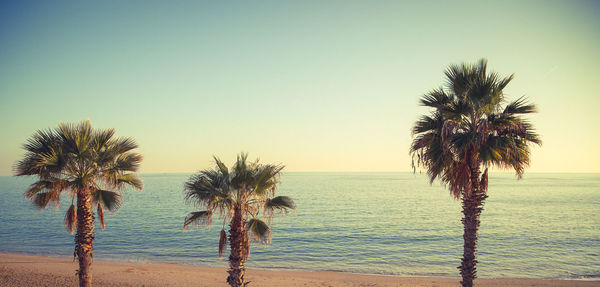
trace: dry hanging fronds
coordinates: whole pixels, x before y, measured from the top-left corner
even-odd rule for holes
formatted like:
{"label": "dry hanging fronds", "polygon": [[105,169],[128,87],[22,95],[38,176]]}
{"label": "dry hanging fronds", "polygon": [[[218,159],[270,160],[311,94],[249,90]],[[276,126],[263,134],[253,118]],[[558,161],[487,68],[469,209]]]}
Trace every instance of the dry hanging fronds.
{"label": "dry hanging fronds", "polygon": [[480,187],[482,190],[487,191],[488,187],[488,168],[486,168],[482,176],[481,175]]}
{"label": "dry hanging fronds", "polygon": [[106,229],[105,228],[105,223],[103,210],[100,203],[99,205],[98,203],[98,207],[97,212],[100,219],[101,227],[102,230]]}
{"label": "dry hanging fronds", "polygon": [[65,228],[71,235],[72,233],[73,235],[75,226],[77,223],[76,209],[74,205],[72,204],[67,211],[65,215]]}
{"label": "dry hanging fronds", "polygon": [[224,229],[222,229],[220,233],[219,248],[219,258],[221,258],[227,242],[227,235]]}

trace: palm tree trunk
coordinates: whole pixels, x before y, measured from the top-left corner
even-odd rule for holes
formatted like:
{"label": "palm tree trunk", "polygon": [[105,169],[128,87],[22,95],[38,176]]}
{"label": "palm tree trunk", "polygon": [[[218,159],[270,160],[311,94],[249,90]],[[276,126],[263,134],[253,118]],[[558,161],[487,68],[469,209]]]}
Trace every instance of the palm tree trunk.
{"label": "palm tree trunk", "polygon": [[91,269],[93,253],[93,241],[95,236],[94,231],[94,219],[91,202],[91,195],[89,191],[85,189],[80,189],[77,193],[77,231],[75,239],[76,246],[75,251],[79,261],[79,267],[78,274],[80,287],[92,287],[92,269]]}
{"label": "palm tree trunk", "polygon": [[234,213],[230,226],[229,237],[231,253],[230,251],[229,263],[230,267],[228,271],[229,275],[226,281],[233,287],[238,287],[245,286],[244,281],[244,277],[245,271],[244,264],[247,260],[249,247],[248,234],[244,226],[243,217],[243,209],[239,206],[235,206]]}
{"label": "palm tree trunk", "polygon": [[480,223],[480,215],[483,208],[484,201],[487,196],[485,191],[480,186],[479,174],[480,174],[479,164],[471,167],[471,192],[463,194],[462,199],[463,214],[464,214],[462,221],[464,228],[464,233],[463,235],[464,243],[462,263],[459,267],[462,278],[461,285],[464,287],[473,287],[473,281],[476,277],[476,254],[478,235],[478,230]]}

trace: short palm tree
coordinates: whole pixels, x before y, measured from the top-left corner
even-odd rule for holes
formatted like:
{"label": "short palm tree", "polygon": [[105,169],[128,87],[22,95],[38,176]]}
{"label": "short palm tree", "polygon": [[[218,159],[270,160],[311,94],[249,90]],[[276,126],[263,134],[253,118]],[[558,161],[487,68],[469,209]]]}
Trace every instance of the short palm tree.
{"label": "short palm tree", "polygon": [[445,73],[447,81],[446,87],[433,90],[421,98],[422,105],[433,109],[430,115],[422,116],[413,127],[413,141],[410,150],[416,160],[416,164],[427,169],[431,182],[438,178],[448,186],[452,195],[457,199],[462,199],[464,234],[464,250],[460,272],[462,276],[461,286],[473,286],[473,281],[476,277],[476,252],[480,213],[487,195],[488,183],[488,167],[513,168],[520,179],[530,160],[529,146],[533,143],[540,145],[541,141],[530,123],[522,118],[521,115],[535,112],[535,106],[527,103],[523,97],[506,104],[503,90],[514,76],[502,77],[495,73],[486,73],[487,61],[483,59],[474,65],[464,64],[460,66],[451,65]]}
{"label": "short palm tree", "polygon": [[[138,169],[142,156],[131,151],[138,147],[131,138],[114,138],[114,129],[99,130],[93,129],[89,121],[83,121],[78,124],[61,123],[55,130],[38,130],[23,146],[26,152],[23,159],[16,164],[14,173],[18,176],[38,176],[38,180],[26,190],[25,197],[31,199],[41,210],[52,202],[58,206],[63,192],[69,196],[72,203],[65,216],[65,227],[72,235],[76,225],[75,248],[74,256],[79,259],[79,286],[92,286],[92,273],[91,268],[93,252],[93,241],[95,237],[93,208],[95,207],[103,230],[105,225],[103,208],[113,211],[120,207],[121,199],[120,192],[126,185],[142,190],[142,182],[134,172]],[[76,199],[77,205],[72,204]]]}
{"label": "short palm tree", "polygon": [[[246,286],[249,282],[244,282],[245,269],[244,265],[250,253],[249,236],[252,236],[254,240],[266,244],[270,243],[271,231],[269,224],[275,211],[286,212],[296,208],[293,200],[286,196],[275,196],[280,173],[284,166],[277,165],[259,164],[258,160],[251,163],[247,163],[247,154],[240,154],[231,170],[222,161],[215,157],[216,165],[214,169],[204,170],[192,176],[185,184],[186,201],[205,208],[205,210],[190,213],[184,220],[184,230],[192,224],[199,224],[210,225],[214,214],[218,213],[223,220],[223,226],[229,220],[229,238],[224,228],[220,231],[219,251],[220,258],[228,240],[230,246],[229,267],[227,281],[232,287]],[[266,222],[260,219],[261,215],[266,218]]]}

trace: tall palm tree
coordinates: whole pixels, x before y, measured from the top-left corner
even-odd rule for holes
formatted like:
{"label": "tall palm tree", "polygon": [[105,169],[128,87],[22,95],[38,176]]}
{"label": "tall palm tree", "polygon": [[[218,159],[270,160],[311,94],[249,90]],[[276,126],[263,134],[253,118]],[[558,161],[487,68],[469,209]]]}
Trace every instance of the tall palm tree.
{"label": "tall palm tree", "polygon": [[461,286],[473,286],[473,281],[476,277],[476,252],[480,213],[487,195],[488,184],[488,167],[511,168],[515,170],[518,177],[521,178],[525,167],[529,165],[530,158],[529,145],[533,143],[541,145],[541,141],[530,123],[522,118],[521,115],[536,112],[535,106],[527,103],[523,97],[506,104],[503,90],[514,76],[501,77],[494,72],[487,73],[487,60],[483,59],[476,64],[451,65],[445,72],[447,82],[445,87],[433,90],[422,97],[420,103],[433,109],[430,115],[423,116],[413,125],[413,140],[410,151],[417,160],[416,165],[426,168],[432,183],[437,177],[449,187],[451,194],[457,199],[462,199],[464,234],[464,249],[462,263],[459,267],[462,277]]}
{"label": "tall palm tree", "polygon": [[[274,212],[286,212],[296,208],[293,200],[286,196],[275,196],[280,173],[284,166],[259,164],[258,160],[251,163],[247,163],[247,154],[242,153],[238,156],[234,166],[230,169],[218,158],[214,158],[216,165],[214,169],[204,170],[192,176],[185,184],[186,200],[198,206],[203,206],[205,210],[190,213],[184,220],[184,230],[192,224],[204,224],[208,226],[211,224],[213,215],[217,212],[223,220],[223,226],[229,220],[229,238],[224,228],[220,231],[219,251],[220,258],[228,240],[230,245],[229,267],[227,281],[232,287],[246,286],[249,282],[244,282],[245,269],[244,265],[250,253],[249,236],[252,236],[254,240],[266,244],[270,243],[271,233],[270,223]],[[266,221],[259,219],[262,214]]]}
{"label": "tall palm tree", "polygon": [[[80,286],[92,286],[92,271],[93,241],[95,237],[93,208],[95,207],[103,230],[105,225],[103,208],[113,211],[119,208],[121,201],[120,191],[127,185],[142,190],[142,182],[135,173],[142,159],[141,155],[131,151],[138,146],[131,138],[115,138],[113,129],[97,130],[92,128],[89,120],[74,124],[62,123],[54,130],[38,130],[23,146],[26,152],[23,159],[16,164],[14,173],[18,176],[38,176],[38,180],[25,191],[25,196],[41,209],[45,208],[51,202],[59,206],[61,194],[65,193],[71,198],[71,205],[65,216],[65,227],[72,235],[76,225],[75,248],[74,256],[78,257],[79,265],[78,275]],[[76,199],[77,205],[72,204]]]}

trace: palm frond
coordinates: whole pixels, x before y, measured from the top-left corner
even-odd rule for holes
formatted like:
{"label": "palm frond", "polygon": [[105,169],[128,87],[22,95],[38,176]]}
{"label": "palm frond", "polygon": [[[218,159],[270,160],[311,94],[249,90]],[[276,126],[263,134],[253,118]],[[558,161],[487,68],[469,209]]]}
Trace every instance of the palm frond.
{"label": "palm frond", "polygon": [[496,89],[500,90],[500,91],[504,89],[514,78],[514,74],[511,74],[511,75],[502,79],[497,82],[497,86]]}
{"label": "palm frond", "polygon": [[269,226],[263,221],[257,218],[251,218],[247,223],[247,229],[253,240],[265,244],[269,244],[271,239],[271,230]]}
{"label": "palm frond", "polygon": [[227,167],[218,157],[214,156],[213,157],[213,158],[219,170],[224,177],[230,176],[229,175],[229,170]]}
{"label": "palm frond", "polygon": [[290,197],[284,196],[279,196],[272,198],[266,198],[263,209],[263,213],[268,223],[271,224],[274,213],[278,212],[279,213],[283,213],[287,214],[291,210],[295,210],[296,206],[294,202]]}
{"label": "palm frond", "polygon": [[110,143],[110,149],[114,151],[115,154],[125,154],[129,152],[134,149],[138,148],[138,146],[134,139],[127,137],[122,137],[114,139]]}
{"label": "palm frond", "polygon": [[296,209],[296,206],[294,202],[290,197],[286,196],[278,196],[273,198],[265,200],[265,209],[281,211],[282,212],[287,212],[290,210]]}
{"label": "palm frond", "polygon": [[197,212],[192,212],[185,218],[183,228],[185,231],[191,224],[195,224],[196,226],[200,224],[206,225],[207,227],[211,225],[212,219],[212,212],[210,211],[199,211]]}
{"label": "palm frond", "polygon": [[488,189],[488,168],[485,168],[485,169],[481,177],[480,186],[483,190],[487,191]]}
{"label": "palm frond", "polygon": [[138,175],[133,173],[130,173],[126,174],[122,174],[116,177],[116,186],[119,187],[126,185],[133,187],[134,189],[141,190],[143,189],[143,183],[141,179],[137,176]]}
{"label": "palm frond", "polygon": [[253,171],[252,176],[253,180],[251,185],[253,186],[252,191],[254,194],[260,197],[264,197],[270,193],[274,194],[276,186],[279,181],[279,177],[280,173],[284,166],[280,165],[257,165]]}
{"label": "palm frond", "polygon": [[247,159],[247,153],[240,153],[237,157],[236,161],[232,168],[231,173],[232,173],[230,181],[231,187],[235,189],[244,189],[249,183],[251,186],[253,178],[252,171],[248,166]]}
{"label": "palm frond", "polygon": [[39,175],[43,177],[50,176],[59,172],[64,166],[64,154],[61,147],[58,142],[52,142],[58,139],[55,135],[47,135],[43,132],[39,131],[22,147],[27,151],[23,159],[17,162],[14,167],[15,175],[19,176],[28,175]]}
{"label": "palm frond", "polygon": [[444,88],[439,88],[433,90],[421,97],[420,101],[420,105],[434,108],[440,108],[451,103],[452,102],[452,98],[442,89]]}
{"label": "palm frond", "polygon": [[122,202],[122,198],[120,194],[112,191],[98,189],[93,191],[92,196],[93,201],[103,206],[110,211],[114,212],[120,208]]}
{"label": "palm frond", "polygon": [[503,112],[503,114],[524,114],[533,113],[537,112],[537,109],[535,105],[527,103],[527,99],[524,97],[520,97],[520,98],[512,102],[507,105],[506,106]]}
{"label": "palm frond", "polygon": [[101,229],[104,230],[105,228],[105,221],[103,209],[101,204],[98,204],[97,209],[97,213],[100,220],[101,225]]}
{"label": "palm frond", "polygon": [[219,170],[206,170],[192,176],[184,185],[185,199],[188,203],[192,203],[196,206],[210,206],[215,204],[218,202],[222,203],[227,201],[231,196],[230,190],[229,177],[225,176]]}
{"label": "palm frond", "polygon": [[226,246],[227,242],[227,235],[224,229],[222,229],[220,233],[219,246],[218,250],[219,258],[221,258],[223,254],[223,252]]}
{"label": "palm frond", "polygon": [[74,234],[74,229],[77,223],[76,209],[75,205],[71,204],[65,215],[65,228],[70,234]]}
{"label": "palm frond", "polygon": [[58,178],[46,177],[47,178],[38,181],[30,185],[28,189],[25,192],[25,198],[30,199],[36,194],[44,190],[48,192],[55,192],[59,193],[67,190],[71,188],[71,184],[68,180]]}
{"label": "palm frond", "polygon": [[462,66],[450,65],[445,72],[446,78],[446,85],[448,89],[459,99],[464,99],[466,91],[467,91],[469,83],[468,75],[469,73],[469,67],[463,64]]}
{"label": "palm frond", "polygon": [[413,136],[421,133],[429,132],[433,132],[437,131],[441,129],[444,123],[444,121],[441,115],[439,113],[429,116],[422,116],[414,125],[412,130]]}
{"label": "palm frond", "polygon": [[114,166],[113,164],[112,168],[121,172],[129,171],[134,172],[138,170],[141,163],[143,159],[142,155],[135,153],[120,153],[115,159]]}
{"label": "palm frond", "polygon": [[93,141],[96,148],[100,150],[101,149],[106,148],[115,134],[115,130],[111,128],[112,129],[109,129],[99,130],[95,132]]}
{"label": "palm frond", "polygon": [[59,141],[59,138],[55,131],[50,129],[45,130],[40,130],[36,131],[32,137],[28,139],[26,143],[21,147],[28,152],[35,154],[46,153],[56,148]]}
{"label": "palm frond", "polygon": [[79,124],[64,123],[60,123],[58,128],[57,133],[62,139],[62,147],[66,152],[75,154],[81,157],[90,155],[91,152],[93,152],[93,148],[94,132],[92,128],[89,120],[85,120],[78,123]]}
{"label": "palm frond", "polygon": [[40,209],[44,209],[50,202],[54,203],[56,207],[58,207],[60,203],[60,190],[49,190],[51,191],[42,192],[38,192],[33,198],[32,202]]}
{"label": "palm frond", "polygon": [[50,189],[51,191],[52,182],[47,180],[40,180],[30,185],[28,189],[25,192],[24,196],[28,199],[32,198],[34,195],[41,191],[45,189]]}

